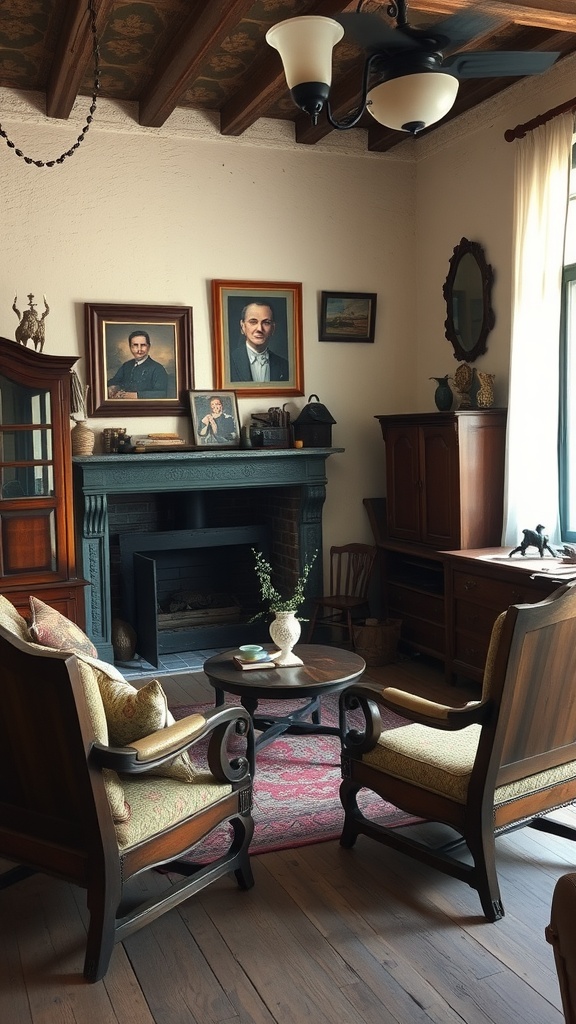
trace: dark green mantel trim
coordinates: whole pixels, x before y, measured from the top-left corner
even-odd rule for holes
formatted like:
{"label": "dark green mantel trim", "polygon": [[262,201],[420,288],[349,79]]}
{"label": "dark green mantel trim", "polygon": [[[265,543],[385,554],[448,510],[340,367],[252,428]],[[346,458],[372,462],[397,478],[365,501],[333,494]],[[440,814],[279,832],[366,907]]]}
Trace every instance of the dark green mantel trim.
{"label": "dark green mantel trim", "polygon": [[235,486],[254,487],[325,482],[325,460],[331,454],[344,452],[342,448],[310,448],[306,449],[264,449],[137,454],[79,456],[73,457],[73,469],[75,481],[85,494],[107,493],[122,494],[190,489],[212,490]]}

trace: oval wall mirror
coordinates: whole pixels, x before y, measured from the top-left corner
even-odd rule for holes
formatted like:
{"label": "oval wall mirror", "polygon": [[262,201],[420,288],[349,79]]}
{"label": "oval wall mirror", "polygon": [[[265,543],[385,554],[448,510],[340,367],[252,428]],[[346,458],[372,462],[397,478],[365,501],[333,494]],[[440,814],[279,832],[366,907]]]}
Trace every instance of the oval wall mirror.
{"label": "oval wall mirror", "polygon": [[493,273],[491,265],[487,263],[482,246],[463,237],[459,244],[454,248],[443,292],[447,308],[447,317],[445,323],[445,336],[452,344],[455,358],[460,361],[473,362],[486,351],[487,336],[494,326],[495,316],[491,306],[491,295],[493,280]]}

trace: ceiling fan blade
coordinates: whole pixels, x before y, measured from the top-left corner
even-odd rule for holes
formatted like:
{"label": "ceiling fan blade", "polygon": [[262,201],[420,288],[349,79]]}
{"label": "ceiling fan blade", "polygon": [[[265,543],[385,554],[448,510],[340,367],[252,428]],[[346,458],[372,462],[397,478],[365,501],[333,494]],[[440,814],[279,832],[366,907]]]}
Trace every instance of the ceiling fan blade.
{"label": "ceiling fan blade", "polygon": [[448,71],[459,79],[491,77],[520,77],[530,75],[539,74],[547,70],[561,54],[557,52],[545,52],[533,51],[527,52],[513,51],[475,52],[471,51],[457,54],[446,58],[442,64],[442,70]]}
{"label": "ceiling fan blade", "polygon": [[463,46],[473,39],[485,34],[501,24],[503,19],[492,15],[468,10],[458,12],[427,28],[425,33],[431,37],[436,37],[442,40],[442,49],[454,50]]}
{"label": "ceiling fan blade", "polygon": [[334,16],[334,20],[344,28],[345,36],[354,41],[368,52],[386,52],[390,50],[411,49],[418,48],[418,44],[395,27],[390,25],[377,15],[369,13],[362,13],[345,12]]}

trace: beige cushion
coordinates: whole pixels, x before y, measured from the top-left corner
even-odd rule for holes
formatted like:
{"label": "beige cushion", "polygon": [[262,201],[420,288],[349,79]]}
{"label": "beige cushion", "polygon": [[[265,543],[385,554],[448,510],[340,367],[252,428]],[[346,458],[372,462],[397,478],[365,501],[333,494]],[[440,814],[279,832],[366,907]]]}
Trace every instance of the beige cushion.
{"label": "beige cushion", "polygon": [[[420,724],[412,724],[383,732],[374,750],[363,755],[362,761],[398,778],[405,779],[431,792],[445,796],[462,804],[466,803],[468,786],[476,754],[481,728],[478,724],[450,733]],[[576,762],[572,761],[499,787],[495,790],[494,805],[500,806],[527,794],[544,790],[561,782],[576,778]]]}
{"label": "beige cushion", "polygon": [[98,651],[87,635],[74,623],[55,609],[46,604],[32,595],[29,600],[31,612],[30,637],[38,644],[58,650],[98,657]]}
{"label": "beige cushion", "polygon": [[0,595],[0,625],[20,639],[29,642],[30,638],[27,622],[18,612],[12,603],[4,596]]}
{"label": "beige cushion", "polygon": [[[78,669],[82,683],[93,730],[96,741],[105,745],[109,743],[108,729],[102,701],[94,673],[91,667],[78,660]],[[103,777],[106,794],[115,825],[128,822],[131,815],[130,806],[126,800],[123,787],[116,772],[109,769],[103,769]]]}
{"label": "beige cushion", "polygon": [[116,833],[119,847],[123,850],[140,842],[224,797],[232,791],[231,784],[218,782],[208,773],[198,775],[193,786],[164,778],[155,778],[149,772],[144,776],[132,777],[122,776],[126,795],[132,810],[131,818],[127,821],[116,825]]}

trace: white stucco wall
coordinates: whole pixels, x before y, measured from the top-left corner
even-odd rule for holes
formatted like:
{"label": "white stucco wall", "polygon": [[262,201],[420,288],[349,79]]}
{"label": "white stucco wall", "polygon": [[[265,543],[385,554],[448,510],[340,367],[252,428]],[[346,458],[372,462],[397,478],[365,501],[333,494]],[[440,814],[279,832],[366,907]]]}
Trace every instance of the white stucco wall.
{"label": "white stucco wall", "polygon": [[[575,62],[569,59],[540,79],[521,83],[474,113],[415,141],[408,140],[389,154],[367,154],[362,132],[334,133],[319,147],[295,146],[290,126],[262,120],[240,139],[222,139],[212,118],[177,110],[162,129],[139,128],[134,107],[102,101],[87,139],[73,158],[54,170],[29,167],[0,143],[0,212],[2,231],[0,262],[0,335],[12,338],[17,321],[11,307],[16,293],[22,310],[28,292],[49,298],[46,352],[79,354],[78,372],[85,377],[83,303],[148,303],[193,306],[195,388],[213,387],[210,296],[211,279],[297,281],[303,283],[304,397],[289,402],[295,416],[314,392],[334,415],[333,443],[346,451],[327,460],[329,478],[324,522],[326,544],[372,539],[362,498],[384,494],[382,439],[375,414],[433,409],[433,377],[452,372],[457,365],[444,335],[445,307],[441,292],[452,250],[462,236],[481,242],[494,269],[496,326],[479,366],[496,374],[498,404],[506,405],[509,341],[514,146],[503,142],[504,130],[572,96]],[[89,102],[80,99],[68,123],[49,121],[43,115],[41,97],[0,89],[1,122],[22,149],[34,157],[48,160],[70,146],[82,125]],[[378,308],[375,345],[318,342],[318,309],[321,290],[377,292]],[[190,436],[189,419],[123,419],[129,433],[175,429]],[[241,422],[277,401],[252,398],[239,400]],[[117,421],[95,418],[91,425],[99,432]]]}
{"label": "white stucco wall", "polygon": [[[415,312],[410,269],[414,250],[415,165],[412,158],[366,156],[362,138],[339,138],[318,151],[294,145],[289,127],[261,121],[249,140],[222,139],[210,121],[178,112],[161,131],[141,129],[134,121],[134,110],[103,102],[85,143],[73,157],[54,170],[31,167],[0,146],[2,245],[0,284],[0,334],[11,338],[18,321],[11,308],[16,293],[22,310],[31,291],[39,304],[46,293],[51,311],[46,321],[46,352],[84,354],[83,303],[151,303],[193,306],[195,388],[213,387],[210,300],[211,279],[303,282],[304,396],[289,402],[295,416],[314,392],[334,415],[333,444],[346,450],[328,460],[329,479],[325,517],[325,544],[372,538],[362,498],[383,493],[381,474],[383,446],[374,415],[391,408],[404,409],[413,390],[406,355],[414,336]],[[318,342],[318,311],[321,290],[375,291],[379,301],[374,345]],[[0,97],[8,107],[1,120],[21,148],[35,157],[50,159],[73,142],[76,126],[46,121],[25,96],[5,91]],[[129,433],[176,429],[190,437],[189,418],[136,418],[121,421]],[[240,399],[240,420],[249,422],[251,413],[278,403],[273,399]],[[116,421],[96,418],[91,424],[98,432]],[[79,129],[85,109],[80,100],[73,116]],[[85,360],[77,368],[85,376]]]}

